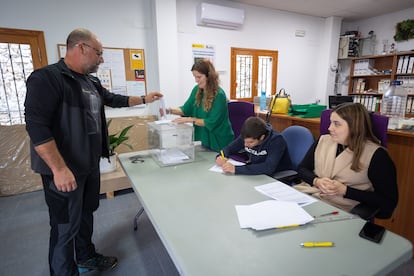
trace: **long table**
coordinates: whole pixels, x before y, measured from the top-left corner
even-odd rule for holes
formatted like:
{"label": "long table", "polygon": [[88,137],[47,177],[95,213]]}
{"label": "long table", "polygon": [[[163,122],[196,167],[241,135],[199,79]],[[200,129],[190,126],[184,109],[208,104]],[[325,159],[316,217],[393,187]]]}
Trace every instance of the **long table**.
{"label": "long table", "polygon": [[[412,257],[412,245],[408,240],[387,230],[380,245],[361,238],[357,235],[365,222],[359,218],[305,225],[297,228],[256,231],[248,229],[240,229],[234,205],[247,205],[270,199],[254,190],[255,186],[275,181],[266,175],[246,176],[220,174],[209,170],[213,166],[216,153],[201,149],[196,151],[196,159],[192,163],[162,168],[156,164],[147,151],[119,154],[119,160],[148,216],[181,275],[311,275],[385,275]],[[321,201],[303,207],[310,215],[317,215],[328,212],[339,210]],[[308,241],[333,241],[336,246],[324,248],[301,248],[300,243]],[[139,156],[134,163],[129,158],[134,156]]]}
{"label": "long table", "polygon": [[[413,183],[414,175],[414,168],[412,160],[414,153],[414,133],[405,131],[395,130],[388,130],[387,136],[388,138],[387,149],[396,166],[397,172],[397,179],[399,194],[399,201],[392,218],[385,220],[375,219],[375,222],[384,226],[388,229],[408,239],[414,244],[414,214],[412,206],[412,200],[414,196],[414,187]],[[292,125],[299,125],[310,129],[315,138],[319,137],[320,118],[306,118],[294,117],[286,115],[276,114],[271,114],[270,122],[275,130],[282,131],[286,128]],[[264,118],[265,113],[258,113],[258,115]]]}

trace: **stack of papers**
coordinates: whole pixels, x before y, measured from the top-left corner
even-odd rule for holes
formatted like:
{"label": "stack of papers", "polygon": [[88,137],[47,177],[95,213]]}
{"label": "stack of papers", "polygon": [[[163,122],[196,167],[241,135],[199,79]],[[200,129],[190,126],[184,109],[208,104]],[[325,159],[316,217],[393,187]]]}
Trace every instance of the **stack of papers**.
{"label": "stack of papers", "polygon": [[164,164],[178,164],[190,159],[190,157],[183,152],[177,149],[164,149],[166,150],[162,150],[158,153],[157,154],[159,161],[163,163]]}
{"label": "stack of papers", "polygon": [[254,187],[257,191],[271,198],[278,200],[284,201],[295,202],[300,205],[304,206],[308,205],[317,201],[317,199],[301,192],[279,181],[274,182]]}
{"label": "stack of papers", "polygon": [[237,205],[235,206],[238,217],[240,228],[251,228],[255,230],[262,230],[274,228],[282,228],[303,225],[315,219],[306,212],[306,211],[297,204],[293,202],[289,202],[272,200],[269,200],[250,205]]}

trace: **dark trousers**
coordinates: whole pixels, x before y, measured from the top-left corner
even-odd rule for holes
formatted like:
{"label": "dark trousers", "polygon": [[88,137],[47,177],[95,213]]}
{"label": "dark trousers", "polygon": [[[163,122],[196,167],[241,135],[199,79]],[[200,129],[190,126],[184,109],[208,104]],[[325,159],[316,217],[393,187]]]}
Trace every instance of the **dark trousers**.
{"label": "dark trousers", "polygon": [[51,275],[78,275],[76,262],[80,263],[88,259],[95,252],[95,248],[92,242],[93,226],[93,212],[99,207],[100,174],[99,169],[94,169],[89,175],[75,176],[78,188],[74,191],[70,192],[60,192],[57,190],[51,175],[41,175],[43,184],[46,202],[48,206],[51,230],[50,230],[49,253],[49,266]]}

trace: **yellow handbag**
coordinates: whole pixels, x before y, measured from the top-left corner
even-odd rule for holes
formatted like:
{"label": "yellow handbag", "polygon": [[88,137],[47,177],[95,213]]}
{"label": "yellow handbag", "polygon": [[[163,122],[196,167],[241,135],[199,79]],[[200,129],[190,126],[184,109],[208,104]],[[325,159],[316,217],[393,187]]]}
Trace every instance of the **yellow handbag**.
{"label": "yellow handbag", "polygon": [[278,93],[274,95],[270,104],[270,109],[271,113],[280,114],[288,114],[288,113],[291,103],[290,95],[288,95],[285,91],[285,89],[281,88]]}

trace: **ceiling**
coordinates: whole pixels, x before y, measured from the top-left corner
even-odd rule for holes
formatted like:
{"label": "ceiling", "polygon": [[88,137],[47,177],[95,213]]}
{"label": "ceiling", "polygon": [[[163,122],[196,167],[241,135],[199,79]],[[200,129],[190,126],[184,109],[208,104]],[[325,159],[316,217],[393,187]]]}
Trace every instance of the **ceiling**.
{"label": "ceiling", "polygon": [[344,21],[352,21],[377,16],[384,14],[402,10],[407,8],[414,7],[414,0],[307,0],[230,0],[230,1],[280,10],[298,13],[308,15],[327,18],[331,16],[342,17]]}

